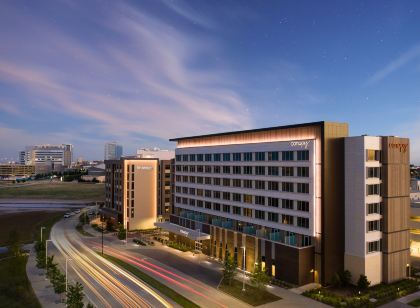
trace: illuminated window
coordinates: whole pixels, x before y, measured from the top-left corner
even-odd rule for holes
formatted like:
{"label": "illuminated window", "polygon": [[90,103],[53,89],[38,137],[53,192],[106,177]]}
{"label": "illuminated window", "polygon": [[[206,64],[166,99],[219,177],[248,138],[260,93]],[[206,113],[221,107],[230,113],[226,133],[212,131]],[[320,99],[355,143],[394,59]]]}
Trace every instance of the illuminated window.
{"label": "illuminated window", "polygon": [[276,266],[273,264],[271,267],[271,276],[275,277],[276,273]]}
{"label": "illuminated window", "polygon": [[243,211],[243,215],[247,217],[252,217],[252,209],[244,208]]}
{"label": "illuminated window", "polygon": [[380,161],[381,159],[381,152],[378,150],[373,150],[369,149],[367,150],[366,151],[366,160],[369,161]]}
{"label": "illuminated window", "polygon": [[243,202],[246,203],[252,203],[252,195],[250,195],[244,194],[243,197]]}

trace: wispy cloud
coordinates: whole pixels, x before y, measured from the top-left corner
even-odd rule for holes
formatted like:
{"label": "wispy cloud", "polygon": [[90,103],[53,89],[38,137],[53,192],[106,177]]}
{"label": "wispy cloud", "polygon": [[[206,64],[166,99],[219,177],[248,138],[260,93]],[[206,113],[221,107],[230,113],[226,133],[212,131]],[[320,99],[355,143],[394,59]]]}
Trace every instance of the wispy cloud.
{"label": "wispy cloud", "polygon": [[165,0],[161,2],[163,3],[169,8],[178,14],[194,24],[199,25],[205,28],[215,28],[215,24],[212,20],[201,14],[186,4],[184,1],[180,0]]}
{"label": "wispy cloud", "polygon": [[[88,38],[73,33],[59,23],[53,26],[47,23],[39,16],[32,17],[23,15],[13,9],[8,10],[16,24],[26,22],[26,26],[12,36],[0,30],[0,37],[8,46],[0,60],[0,82],[21,93],[13,98],[26,106],[39,108],[39,116],[47,112],[52,116],[66,116],[77,120],[76,125],[71,125],[75,135],[82,133],[82,128],[91,127],[91,136],[107,134],[110,139],[141,140],[141,135],[166,140],[171,137],[205,132],[247,128],[252,125],[252,118],[247,111],[247,106],[239,94],[228,86],[236,82],[234,74],[223,67],[210,67],[194,65],[195,61],[219,52],[219,45],[209,37],[195,37],[182,32],[164,20],[126,4],[117,4],[91,14],[89,22],[100,28],[98,32],[107,34]],[[0,108],[14,113],[12,102],[3,98],[0,93]],[[194,12],[176,4],[177,13],[192,19]],[[24,53],[17,49],[23,47],[31,51]],[[65,131],[69,126],[56,128]],[[73,6],[68,9],[81,9]],[[26,129],[22,126],[19,131]]]}
{"label": "wispy cloud", "polygon": [[412,48],[405,52],[396,59],[391,62],[383,68],[376,72],[367,80],[366,85],[372,85],[377,83],[388,77],[390,75],[410,62],[420,57],[420,47],[419,45]]}

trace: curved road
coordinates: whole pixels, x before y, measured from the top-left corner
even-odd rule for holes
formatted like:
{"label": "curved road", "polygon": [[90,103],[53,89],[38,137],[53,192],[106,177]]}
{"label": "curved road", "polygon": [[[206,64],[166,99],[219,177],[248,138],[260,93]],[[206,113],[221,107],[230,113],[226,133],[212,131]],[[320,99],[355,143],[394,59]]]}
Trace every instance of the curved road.
{"label": "curved road", "polygon": [[[103,258],[90,248],[82,243],[78,233],[74,229],[77,222],[78,216],[74,216],[66,220],[62,220],[55,224],[51,232],[51,239],[55,246],[62,255],[61,262],[65,262],[65,256],[73,260],[68,262],[70,270],[78,276],[76,280],[80,281],[84,286],[84,291],[88,300],[99,307],[172,307],[173,304],[134,276],[109,262]],[[61,260],[56,256],[57,261]]]}

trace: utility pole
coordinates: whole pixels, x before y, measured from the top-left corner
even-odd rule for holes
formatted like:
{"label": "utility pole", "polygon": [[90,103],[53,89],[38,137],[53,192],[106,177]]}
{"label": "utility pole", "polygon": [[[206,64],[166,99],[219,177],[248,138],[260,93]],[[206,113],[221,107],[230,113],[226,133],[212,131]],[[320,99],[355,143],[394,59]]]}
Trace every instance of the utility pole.
{"label": "utility pole", "polygon": [[246,247],[244,246],[240,247],[243,248],[243,286],[242,290],[243,292],[246,291],[245,286],[245,266],[246,258],[245,260]]}
{"label": "utility pole", "polygon": [[101,231],[102,229],[102,257],[103,255],[103,250],[104,236],[104,224],[102,214],[101,216],[102,226]]}
{"label": "utility pole", "polygon": [[67,257],[66,256],[65,271],[65,285],[66,297],[67,299],[68,283],[68,261],[72,261],[72,259]]}

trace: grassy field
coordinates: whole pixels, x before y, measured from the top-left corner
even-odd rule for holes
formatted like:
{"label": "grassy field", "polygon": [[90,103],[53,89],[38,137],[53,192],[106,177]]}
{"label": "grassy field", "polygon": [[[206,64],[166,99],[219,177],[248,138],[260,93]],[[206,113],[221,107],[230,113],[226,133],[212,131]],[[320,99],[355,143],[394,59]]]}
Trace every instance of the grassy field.
{"label": "grassy field", "polygon": [[41,211],[35,212],[23,212],[6,214],[0,215],[0,246],[4,246],[8,245],[8,240],[10,232],[14,230],[18,232],[20,243],[29,243],[34,241],[39,234],[41,226],[45,226],[47,229],[42,232],[48,236],[49,234],[49,230],[55,222],[63,216],[64,212],[45,212]]}
{"label": "grassy field", "polygon": [[33,308],[41,307],[36,296],[26,275],[26,268],[27,256],[23,256],[19,257],[16,257],[0,260],[0,307],[6,307],[10,308],[15,307],[35,307]]}
{"label": "grassy field", "polygon": [[105,192],[104,184],[66,183],[68,182],[63,182],[47,183],[43,182],[43,183],[34,185],[24,186],[15,185],[7,187],[0,187],[0,199],[45,199],[68,200],[78,200],[99,201],[103,201]]}
{"label": "grassy field", "polygon": [[125,269],[133,274],[145,282],[145,283],[154,288],[183,307],[192,308],[196,308],[200,307],[185,297],[148,275],[141,271],[137,268],[117,258],[108,255],[104,255],[104,257],[113,263]]}
{"label": "grassy field", "polygon": [[235,279],[234,279],[231,286],[222,283],[219,287],[219,290],[228,294],[242,301],[243,301],[252,306],[258,306],[279,300],[282,298],[275,295],[264,290],[260,290],[253,286],[248,285],[244,286],[246,291],[242,291],[243,283]]}

